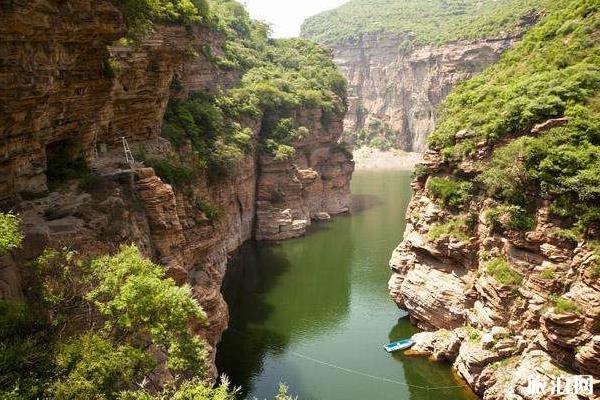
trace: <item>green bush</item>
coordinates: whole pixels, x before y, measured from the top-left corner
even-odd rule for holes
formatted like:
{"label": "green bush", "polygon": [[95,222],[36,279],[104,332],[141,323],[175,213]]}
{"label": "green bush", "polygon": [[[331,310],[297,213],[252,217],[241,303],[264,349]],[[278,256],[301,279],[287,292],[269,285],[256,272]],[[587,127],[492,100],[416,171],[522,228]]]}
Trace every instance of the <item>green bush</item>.
{"label": "green bush", "polygon": [[529,137],[521,137],[500,148],[496,149],[490,162],[485,167],[477,179],[485,186],[487,194],[502,200],[509,201],[521,205],[524,201],[525,186],[528,181],[528,175],[525,164],[525,160],[529,155],[530,149],[530,145],[533,139]]}
{"label": "green bush", "polygon": [[0,254],[20,247],[23,239],[23,236],[20,230],[20,218],[16,215],[12,213],[4,213],[0,212]]}
{"label": "green bush", "polygon": [[418,179],[421,179],[426,177],[432,172],[423,164],[417,164],[413,173],[413,176]]}
{"label": "green bush", "polygon": [[464,207],[466,203],[470,200],[474,189],[473,183],[466,181],[460,181],[449,178],[430,177],[427,184],[427,189],[431,192],[435,199],[440,201],[443,206],[458,209]]}
{"label": "green bush", "polygon": [[128,32],[131,37],[135,39],[139,39],[152,30],[153,23],[177,22],[185,24],[198,23],[209,16],[209,8],[207,0],[112,0],[116,5],[122,9],[128,28]]}
{"label": "green bush", "polygon": [[567,229],[555,228],[551,233],[552,236],[566,241],[575,246],[582,238],[581,233],[576,230],[572,229]]}
{"label": "green bush", "polygon": [[120,62],[116,59],[112,57],[108,57],[104,62],[103,69],[104,76],[108,78],[114,79],[119,77],[121,73],[121,66]]}
{"label": "green bush", "polygon": [[135,246],[126,246],[115,255],[101,257],[90,262],[73,252],[48,250],[37,260],[32,269],[36,284],[28,289],[29,305],[0,302],[0,396],[23,399],[118,399],[124,390],[130,390],[154,371],[157,351],[166,356],[166,366],[173,377],[167,384],[178,387],[184,383],[187,376],[203,377],[205,370],[204,344],[190,329],[190,322],[203,323],[205,314],[193,297],[189,286],[179,286],[165,275],[165,269],[143,258]]}
{"label": "green bush", "polygon": [[255,125],[250,120],[260,122],[261,130],[259,134],[260,149],[272,155],[279,161],[291,158],[295,154],[291,144],[310,135],[309,129],[299,124],[297,118],[298,110],[303,108],[320,109],[324,122],[334,114],[341,118],[345,112],[346,83],[334,64],[328,51],[310,42],[298,39],[280,40],[268,40],[263,26],[250,20],[244,9],[239,9],[233,1],[216,4],[216,25],[228,36],[224,48],[225,54],[221,61],[243,73],[241,80],[237,87],[216,94],[194,93],[187,100],[172,100],[168,105],[163,124],[162,135],[170,140],[176,148],[190,143],[195,154],[206,167],[212,178],[219,178],[233,172],[245,153],[252,149],[254,133],[249,126]]}
{"label": "green bush", "polygon": [[461,216],[454,218],[452,218],[442,224],[434,225],[428,233],[428,239],[434,241],[443,236],[450,236],[464,242],[468,242],[471,236],[472,230],[465,216]]}
{"label": "green bush", "polygon": [[535,225],[535,218],[522,207],[514,205],[501,205],[487,211],[486,218],[486,223],[490,226],[493,231],[500,232],[507,230],[517,230],[528,231],[534,229]]}
{"label": "green bush", "polygon": [[218,208],[213,205],[205,200],[200,199],[196,201],[196,205],[197,209],[204,213],[207,218],[212,221],[218,219],[220,213]]}
{"label": "green bush", "polygon": [[157,175],[165,182],[178,187],[182,187],[193,182],[197,174],[193,169],[189,168],[174,160],[166,158],[158,161],[148,161],[149,165],[154,169]]}
{"label": "green bush", "polygon": [[582,309],[579,305],[574,302],[570,300],[555,294],[550,296],[550,300],[553,304],[555,313],[569,313],[580,314],[582,313]]}
{"label": "green bush", "polygon": [[60,378],[53,382],[49,390],[53,398],[68,400],[91,399],[97,398],[103,394],[107,394],[111,397],[124,390],[133,382],[142,380],[145,374],[152,370],[153,360],[150,354],[128,345],[115,345],[96,333],[86,333],[57,346],[55,358],[55,372]]}
{"label": "green bush", "polygon": [[467,334],[467,336],[470,342],[477,343],[481,341],[482,337],[483,336],[481,331],[480,330],[475,328],[470,325],[465,325],[464,328]]}
{"label": "green bush", "polygon": [[[598,159],[600,147],[600,45],[592,38],[600,20],[598,4],[592,0],[547,2],[550,14],[527,33],[522,41],[504,54],[500,61],[476,77],[458,86],[446,99],[435,131],[429,138],[429,146],[439,150],[452,161],[465,157],[465,141],[455,143],[455,133],[466,128],[471,133],[473,142],[483,141],[494,146],[492,159],[478,168],[482,171],[477,178],[488,194],[508,205],[528,208],[528,198],[541,197],[550,199],[552,215],[561,218],[569,228],[573,227],[583,234],[592,233],[600,221],[600,169]],[[548,130],[532,134],[531,130],[535,125],[556,117],[566,117],[565,123]],[[516,223],[522,230],[530,226],[530,221],[524,220]]]}
{"label": "green bush", "polygon": [[390,149],[392,145],[386,138],[378,136],[372,139],[369,144],[370,147],[376,148],[382,151],[386,151]]}
{"label": "green bush", "polygon": [[275,161],[282,161],[289,160],[293,158],[295,154],[295,149],[289,145],[277,143],[274,139],[267,139],[263,141],[262,150],[266,153],[272,155]]}
{"label": "green bush", "polygon": [[551,280],[555,278],[555,271],[551,268],[547,268],[540,273],[540,278],[544,279],[545,280]]}
{"label": "green bush", "polygon": [[517,286],[522,283],[523,277],[517,272],[512,269],[506,259],[499,257],[493,259],[486,263],[485,267],[487,272],[493,277],[500,283],[507,286]]}

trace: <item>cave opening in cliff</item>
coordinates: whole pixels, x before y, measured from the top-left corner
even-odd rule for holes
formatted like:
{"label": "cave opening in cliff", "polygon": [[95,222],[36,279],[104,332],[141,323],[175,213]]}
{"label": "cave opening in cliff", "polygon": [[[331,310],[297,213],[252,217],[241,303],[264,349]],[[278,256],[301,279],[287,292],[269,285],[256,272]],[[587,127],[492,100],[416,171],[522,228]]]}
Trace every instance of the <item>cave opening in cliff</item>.
{"label": "cave opening in cliff", "polygon": [[46,174],[49,189],[55,187],[58,183],[73,179],[80,179],[86,176],[89,172],[87,164],[83,156],[80,143],[72,139],[65,139],[48,143],[45,148],[46,152]]}

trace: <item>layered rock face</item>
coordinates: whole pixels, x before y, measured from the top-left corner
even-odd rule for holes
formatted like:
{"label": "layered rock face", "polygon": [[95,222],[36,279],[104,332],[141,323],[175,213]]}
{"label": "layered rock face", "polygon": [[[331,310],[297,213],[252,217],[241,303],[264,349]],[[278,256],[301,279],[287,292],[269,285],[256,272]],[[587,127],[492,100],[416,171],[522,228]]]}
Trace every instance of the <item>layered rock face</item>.
{"label": "layered rock face", "polygon": [[344,147],[337,144],[343,128],[341,119],[330,120],[325,127],[322,121],[322,110],[299,110],[295,118],[300,125],[308,128],[311,134],[297,141],[292,145],[297,151],[292,159],[279,161],[268,155],[261,155],[259,161],[259,176],[257,192],[257,215],[256,238],[260,240],[277,240],[290,238],[304,234],[312,220],[327,220],[331,215],[349,212],[350,196],[348,186],[354,167],[351,157]]}
{"label": "layered rock face", "polygon": [[435,109],[457,83],[470,78],[498,60],[501,54],[514,44],[519,35],[515,34],[498,39],[453,42],[438,46],[434,45],[416,46],[408,45],[410,38],[385,35],[363,35],[359,40],[333,46],[336,61],[349,83],[349,110],[345,122],[346,129],[353,132],[364,129],[371,139],[379,137],[392,142],[394,146],[407,151],[424,151],[426,138],[434,129],[436,116]]}
{"label": "layered rock face", "polygon": [[[471,207],[480,219],[473,221],[473,233],[469,239],[458,239],[451,235],[432,236],[432,229],[450,218],[447,210],[440,208],[427,188],[427,180],[437,176],[447,176],[450,168],[435,151],[427,151],[423,165],[432,173],[415,179],[412,184],[414,194],[407,210],[407,226],[403,242],[394,250],[390,263],[392,274],[389,285],[391,295],[398,306],[408,310],[413,321],[428,332],[414,336],[417,341],[416,351],[431,354],[434,358],[450,360],[473,389],[485,399],[530,399],[549,398],[552,379],[577,374],[589,374],[599,379],[600,351],[600,287],[593,271],[598,256],[587,242],[572,243],[551,234],[560,222],[550,217],[547,200],[539,199],[535,216],[536,228],[526,232],[518,231],[496,232],[485,217],[492,206],[489,198]],[[488,267],[493,259],[504,259],[511,270],[522,278],[508,281]],[[534,395],[526,391],[529,378],[542,380],[548,387],[543,395]],[[457,168],[464,173],[474,166],[467,160]],[[483,148],[477,156],[479,162],[490,153]]]}
{"label": "layered rock face", "polygon": [[[0,74],[2,78],[0,85],[0,205],[2,210],[12,210],[20,214],[25,238],[23,250],[0,259],[0,298],[22,298],[22,282],[27,262],[40,254],[45,247],[70,247],[90,257],[114,251],[122,244],[135,242],[145,255],[165,266],[169,274],[180,283],[189,283],[208,316],[207,325],[196,328],[208,343],[210,358],[214,360],[214,348],[227,324],[228,310],[219,290],[229,255],[248,239],[282,239],[304,233],[311,220],[346,211],[349,206],[349,184],[353,166],[350,155],[338,148],[337,142],[342,134],[342,121],[321,122],[319,112],[299,109],[297,119],[310,129],[307,137],[295,144],[297,154],[293,160],[277,161],[253,151],[246,155],[228,176],[216,182],[202,172],[185,191],[168,185],[142,163],[126,164],[121,137],[125,137],[134,154],[144,154],[145,158],[188,157],[185,147],[177,151],[160,134],[162,119],[170,96],[184,97],[190,92],[211,92],[234,85],[239,78],[238,73],[221,71],[202,55],[207,45],[214,56],[221,52],[218,35],[202,27],[186,28],[175,26],[161,27],[138,47],[113,46],[126,32],[121,13],[108,1],[75,0],[67,3],[61,1],[10,3],[0,16]],[[47,169],[57,155],[58,149],[67,149],[71,156],[81,158],[94,173],[90,182],[57,183],[48,181]],[[210,219],[198,206],[198,200],[210,202],[220,213]],[[255,149],[261,126],[253,126]],[[175,92],[169,89],[175,79],[182,86]],[[275,187],[281,197],[273,199]]]}

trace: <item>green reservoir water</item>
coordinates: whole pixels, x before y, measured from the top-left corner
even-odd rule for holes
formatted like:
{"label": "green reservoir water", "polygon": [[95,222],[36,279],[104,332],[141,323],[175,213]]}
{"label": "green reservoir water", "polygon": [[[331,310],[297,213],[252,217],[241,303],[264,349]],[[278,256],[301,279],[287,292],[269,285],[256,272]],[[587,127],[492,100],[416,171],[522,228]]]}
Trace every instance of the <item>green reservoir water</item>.
{"label": "green reservoir water", "polygon": [[461,388],[430,390],[419,388],[457,385],[449,365],[430,362],[425,358],[386,353],[382,346],[390,341],[411,336],[415,330],[387,295],[387,283],[389,276],[388,261],[392,251],[401,239],[405,226],[405,212],[410,196],[410,172],[374,172],[358,171],[352,181],[353,204],[352,215],[335,218],[332,222],[319,224],[305,237],[271,245],[251,243],[245,246],[230,264],[223,291],[230,306],[230,326],[218,348],[217,363],[220,372],[228,375],[233,385],[241,387],[243,398],[271,399],[281,381],[286,383],[299,400],[472,399],[472,394]]}

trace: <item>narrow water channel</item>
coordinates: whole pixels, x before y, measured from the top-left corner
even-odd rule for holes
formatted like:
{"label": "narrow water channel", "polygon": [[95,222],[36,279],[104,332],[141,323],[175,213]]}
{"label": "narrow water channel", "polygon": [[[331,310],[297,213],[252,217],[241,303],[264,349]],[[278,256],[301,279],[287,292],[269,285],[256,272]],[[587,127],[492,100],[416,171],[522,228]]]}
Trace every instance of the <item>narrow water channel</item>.
{"label": "narrow water channel", "polygon": [[425,358],[386,353],[381,346],[389,341],[411,336],[414,329],[389,298],[387,292],[388,269],[387,265],[391,252],[401,239],[405,226],[405,212],[410,196],[410,172],[372,172],[360,171],[355,173],[352,183],[353,201],[352,215],[339,217],[329,223],[319,224],[305,237],[271,245],[251,243],[245,246],[229,267],[223,291],[230,306],[230,326],[218,348],[217,364],[220,372],[227,374],[234,385],[241,387],[244,398],[271,399],[280,382],[285,382],[300,400],[471,399],[473,395],[461,388],[429,390],[423,388],[457,385],[449,365],[430,362]]}

